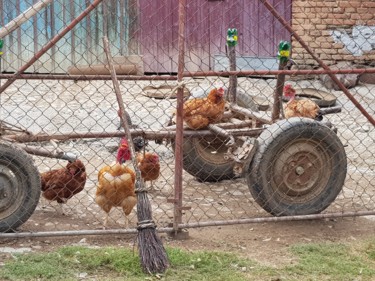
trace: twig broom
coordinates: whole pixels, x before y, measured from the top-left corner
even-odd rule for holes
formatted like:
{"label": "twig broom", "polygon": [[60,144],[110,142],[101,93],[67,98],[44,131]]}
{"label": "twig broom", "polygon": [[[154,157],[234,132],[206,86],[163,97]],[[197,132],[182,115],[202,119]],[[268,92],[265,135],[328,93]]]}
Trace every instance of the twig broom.
{"label": "twig broom", "polygon": [[139,247],[139,253],[143,270],[149,274],[162,273],[168,268],[169,264],[168,258],[164,247],[161,240],[157,234],[156,229],[156,225],[152,219],[152,214],[151,205],[149,201],[142,177],[136,161],[136,156],[130,130],[125,116],[126,112],[121,94],[119,85],[111,56],[108,38],[104,37],[103,39],[104,47],[112,80],[120,111],[120,119],[123,125],[124,130],[130,146],[132,164],[133,164],[136,175],[135,191],[137,195],[138,239]]}

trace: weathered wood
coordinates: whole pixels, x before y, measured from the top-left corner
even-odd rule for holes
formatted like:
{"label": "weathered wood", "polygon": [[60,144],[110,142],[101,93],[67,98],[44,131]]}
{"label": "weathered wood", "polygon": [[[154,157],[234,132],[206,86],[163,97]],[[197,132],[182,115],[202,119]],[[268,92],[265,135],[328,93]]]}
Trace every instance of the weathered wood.
{"label": "weathered wood", "polygon": [[[229,78],[229,87],[228,89],[229,101],[233,103],[236,103],[237,87],[237,76],[235,75],[231,75]],[[229,66],[229,70],[232,71],[236,71],[236,55],[235,46],[228,46],[228,56],[230,65]]]}
{"label": "weathered wood", "polygon": [[[107,75],[110,73],[108,65],[101,64],[99,65],[82,65],[72,66],[68,68],[68,73],[72,75]],[[137,67],[134,65],[129,65],[114,65],[114,68],[116,72],[116,74],[123,75],[137,75]]]}
{"label": "weathered wood", "polygon": [[272,121],[266,118],[265,118],[258,113],[242,107],[235,105],[231,105],[230,108],[233,111],[244,115],[250,118],[253,118],[265,124],[272,124]]}
{"label": "weathered wood", "polygon": [[[49,134],[39,134],[35,135],[23,134],[0,136],[0,139],[7,139],[16,141],[21,143],[32,142],[42,142],[49,141],[53,139],[60,141],[66,141],[72,139],[86,139],[105,138],[124,137],[126,133],[117,131],[115,132],[91,132],[83,133],[61,134],[47,135]],[[137,129],[130,129],[132,137],[138,136],[142,136],[146,139],[153,140],[174,139],[176,134],[176,130],[164,130],[156,131]],[[227,132],[235,137],[244,136],[256,137],[265,129],[261,128],[250,129],[248,128],[237,128],[233,129],[226,129]],[[183,130],[183,136],[186,137],[191,138],[214,137],[216,134],[208,130],[202,130],[198,131],[190,130]]]}
{"label": "weathered wood", "polygon": [[[275,122],[279,119],[280,119],[280,112],[282,116],[283,119],[283,114],[282,101],[283,89],[285,81],[285,74],[279,74],[277,77],[276,88],[274,92],[273,106],[272,109],[272,121]],[[287,62],[280,62],[279,65],[279,70],[283,70],[286,68]]]}
{"label": "weathered wood", "polygon": [[52,0],[41,0],[35,4],[28,9],[24,12],[20,14],[15,18],[3,27],[0,30],[0,38],[3,38],[18,28],[25,22],[27,21],[35,15],[41,10],[52,2]]}

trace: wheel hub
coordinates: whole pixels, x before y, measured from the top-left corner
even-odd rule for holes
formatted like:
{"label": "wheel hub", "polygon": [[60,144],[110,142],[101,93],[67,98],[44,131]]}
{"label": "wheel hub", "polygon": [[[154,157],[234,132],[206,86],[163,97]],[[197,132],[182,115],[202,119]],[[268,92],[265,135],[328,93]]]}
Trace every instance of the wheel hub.
{"label": "wheel hub", "polygon": [[18,189],[17,181],[15,175],[12,173],[13,172],[5,167],[0,170],[0,212],[1,212],[7,209],[11,206],[12,206],[15,200],[15,198],[17,198],[16,194]]}
{"label": "wheel hub", "polygon": [[324,167],[328,160],[319,150],[320,146],[308,141],[299,142],[301,143],[296,143],[288,147],[284,150],[281,153],[277,158],[275,165],[275,174],[277,175],[275,184],[279,193],[284,196],[296,198],[305,196],[309,197],[320,191],[324,183],[327,179],[327,172]]}

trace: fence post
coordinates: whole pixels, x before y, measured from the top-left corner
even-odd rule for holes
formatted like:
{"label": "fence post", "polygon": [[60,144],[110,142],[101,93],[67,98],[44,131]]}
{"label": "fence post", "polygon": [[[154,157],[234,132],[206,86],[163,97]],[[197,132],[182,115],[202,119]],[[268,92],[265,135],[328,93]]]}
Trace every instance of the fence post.
{"label": "fence post", "polygon": [[[233,28],[229,28],[227,32],[227,37],[228,55],[230,67],[229,71],[236,71],[236,56],[235,47],[237,44],[238,38],[238,34],[237,29]],[[236,103],[237,83],[237,76],[235,75],[230,75],[229,80],[229,86],[228,93],[229,101],[232,103]]]}
{"label": "fence post", "polygon": [[[176,121],[175,164],[175,179],[174,183],[175,193],[173,201],[174,205],[174,220],[173,225],[174,233],[170,234],[178,238],[179,233],[182,233],[178,225],[182,223],[182,209],[183,211],[182,202],[182,196],[183,192],[182,188],[183,150],[182,148],[183,144],[183,121],[182,117],[183,111],[183,98],[184,90],[182,86],[177,89],[177,98]],[[181,82],[183,78],[184,65],[185,47],[185,34],[186,0],[179,0],[179,27],[178,46],[179,50],[178,63],[178,82]]]}
{"label": "fence post", "polygon": [[[282,101],[283,89],[285,81],[285,74],[278,74],[277,76],[276,89],[274,93],[274,97],[272,113],[272,121],[275,122],[280,118],[280,112],[282,112]],[[288,62],[290,53],[290,43],[286,41],[281,41],[279,44],[278,52],[279,66],[279,70],[284,70]]]}

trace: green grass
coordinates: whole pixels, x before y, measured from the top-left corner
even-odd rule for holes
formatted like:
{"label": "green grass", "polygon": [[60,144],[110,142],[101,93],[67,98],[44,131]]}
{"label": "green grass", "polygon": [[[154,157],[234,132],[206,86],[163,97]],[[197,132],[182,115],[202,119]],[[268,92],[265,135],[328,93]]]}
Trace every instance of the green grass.
{"label": "green grass", "polygon": [[[151,277],[143,273],[139,261],[137,254],[125,248],[109,248],[93,249],[73,246],[75,247],[65,247],[53,253],[32,253],[17,255],[15,260],[8,260],[4,266],[0,270],[0,280],[78,280],[78,275],[84,273],[88,274],[86,278],[94,277],[98,280],[158,280],[161,276],[155,276]],[[188,252],[172,248],[167,250],[171,265],[170,269],[162,276],[164,280],[214,280],[230,280],[235,281],[246,280],[244,273],[242,268],[249,265],[249,261],[239,258],[232,254],[208,252]]]}
{"label": "green grass", "polygon": [[79,280],[79,274],[85,276],[85,280],[179,280],[183,281],[228,280],[232,281],[253,280],[278,280],[282,281],[305,280],[331,280],[335,281],[356,280],[375,280],[375,239],[358,245],[328,243],[324,244],[311,244],[295,245],[290,247],[290,252],[296,262],[290,265],[275,265],[275,267],[265,266],[229,253],[211,252],[192,252],[174,248],[167,248],[171,266],[163,276],[150,276],[143,273],[139,261],[137,254],[126,248],[102,248],[96,249],[80,247],[65,247],[50,253],[30,253],[17,255],[12,259],[6,260],[4,266],[0,267],[0,280]]}

